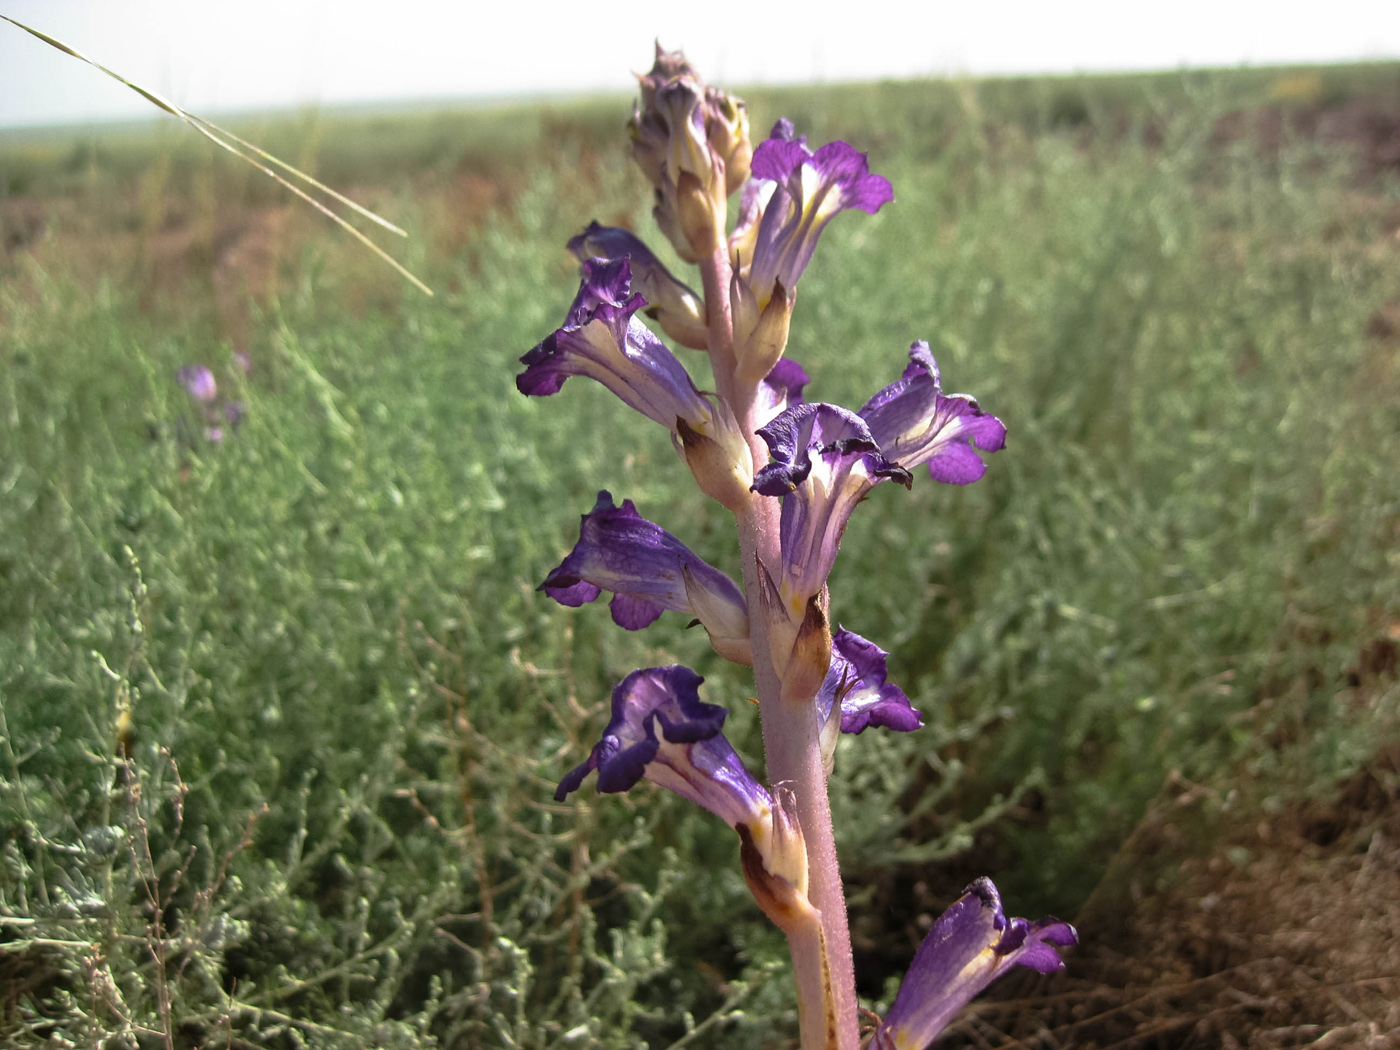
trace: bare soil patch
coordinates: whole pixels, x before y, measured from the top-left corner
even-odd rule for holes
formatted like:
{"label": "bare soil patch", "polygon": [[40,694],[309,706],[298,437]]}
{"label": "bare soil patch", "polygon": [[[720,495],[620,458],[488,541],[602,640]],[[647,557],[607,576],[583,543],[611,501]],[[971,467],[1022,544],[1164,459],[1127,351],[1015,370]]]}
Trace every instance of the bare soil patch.
{"label": "bare soil patch", "polygon": [[1053,1047],[1289,1050],[1293,1048],[1391,1050],[1400,1046],[1400,747],[1379,754],[1369,766],[1335,787],[1332,797],[1283,805],[1246,804],[1235,791],[1223,795],[1174,778],[1123,847],[1104,881],[1076,919],[1084,942],[1068,956],[1067,972],[1046,979],[1027,973],[1006,981],[962,1020],[946,1045],[989,1047]]}

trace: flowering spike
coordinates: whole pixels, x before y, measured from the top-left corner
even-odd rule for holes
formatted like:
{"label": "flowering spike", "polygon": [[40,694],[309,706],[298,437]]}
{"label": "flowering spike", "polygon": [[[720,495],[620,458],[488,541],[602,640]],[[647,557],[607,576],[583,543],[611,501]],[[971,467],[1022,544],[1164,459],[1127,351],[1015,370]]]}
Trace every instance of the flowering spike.
{"label": "flowering spike", "polygon": [[626,629],[637,630],[653,622],[663,610],[679,611],[700,619],[718,653],[739,663],[752,663],[747,610],[742,593],[728,576],[712,567],[667,532],[641,516],[630,499],[616,507],[609,492],[601,490],[593,510],[582,517],[579,542],[561,564],[550,572],[539,589],[564,605],[575,607],[595,600],[604,588],[615,593],[611,608],[614,621]]}
{"label": "flowering spike", "polygon": [[[807,373],[786,355],[797,285],[828,222],[845,209],[877,213],[893,196],[889,180],[870,172],[866,156],[842,141],[812,149],[785,119],[753,150],[743,102],[705,84],[682,53],[658,47],[629,124],[635,158],[652,186],[656,222],[682,259],[699,265],[705,297],[679,280],[628,230],[592,223],[568,245],[583,262],[583,280],[563,326],[525,355],[517,384],[525,395],[552,395],[574,374],[592,377],[666,430],[702,490],[735,514],[748,592],[606,490],[583,520],[578,543],[540,588],[565,605],[583,605],[609,591],[613,621],[635,631],[674,609],[704,626],[717,653],[743,664],[765,655],[755,674],[772,794],[749,773],[721,732],[725,709],[699,701],[700,676],[680,665],[634,671],[612,691],[612,720],[586,760],[563,777],[555,797],[561,801],[595,771],[599,791],[618,793],[647,778],[721,816],[738,831],[744,879],[761,907],[786,933],[795,967],[801,1045],[854,1050],[859,1040],[852,953],[825,787],[839,735],[875,725],[906,732],[921,726],[921,715],[888,679],[886,652],[842,627],[832,634],[827,581],[850,516],[875,485],[890,478],[909,487],[914,467],[926,466],[934,480],[966,485],[986,472],[982,456],[1003,447],[1006,428],[967,395],[945,395],[928,345],[915,343],[904,373],[855,412],[803,399]],[[1074,942],[1074,930],[1055,920],[1006,919],[992,883],[980,880],[939,920],[867,1050],[918,1050],[938,1033],[957,1010],[1012,964],[1048,970],[1060,965],[1057,948]],[[640,318],[649,316],[675,343],[710,351],[715,391],[705,394]],[[728,196],[741,189],[736,224],[726,239]],[[756,463],[757,437],[767,445],[767,463]]]}
{"label": "flowering spike", "polygon": [[997,890],[990,880],[981,877],[937,920],[920,947],[889,1012],[875,1033],[869,1050],[922,1050],[938,1035],[960,1009],[1014,965],[1024,965],[1044,974],[1064,967],[1057,949],[1078,943],[1075,928],[1051,917],[1034,922],[1005,916]]}
{"label": "flowering spike", "polygon": [[908,470],[926,463],[933,480],[963,485],[980,479],[987,469],[978,452],[994,452],[1004,448],[1006,429],[999,419],[983,411],[975,399],[967,395],[943,395],[938,367],[925,341],[915,341],[909,350],[910,362],[901,377],[871,398],[859,411],[884,456]]}

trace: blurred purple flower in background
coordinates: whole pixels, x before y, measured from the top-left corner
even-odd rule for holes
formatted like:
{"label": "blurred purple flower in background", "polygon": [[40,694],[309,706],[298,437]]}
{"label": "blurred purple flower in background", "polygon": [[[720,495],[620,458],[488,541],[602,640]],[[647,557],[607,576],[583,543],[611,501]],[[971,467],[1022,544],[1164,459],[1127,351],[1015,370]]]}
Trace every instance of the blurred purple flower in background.
{"label": "blurred purple flower in background", "polygon": [[[198,407],[202,421],[202,435],[205,441],[216,445],[222,443],[226,433],[225,427],[229,427],[236,431],[248,414],[246,404],[240,400],[219,401],[217,382],[211,370],[203,364],[193,363],[181,367],[176,374],[177,380]],[[178,428],[186,442],[192,444],[193,440],[188,431],[188,423],[182,419]]]}
{"label": "blurred purple flower in background", "polygon": [[213,374],[206,366],[199,364],[190,364],[181,368],[177,374],[178,380],[192,399],[202,404],[208,404],[217,397],[217,385]]}

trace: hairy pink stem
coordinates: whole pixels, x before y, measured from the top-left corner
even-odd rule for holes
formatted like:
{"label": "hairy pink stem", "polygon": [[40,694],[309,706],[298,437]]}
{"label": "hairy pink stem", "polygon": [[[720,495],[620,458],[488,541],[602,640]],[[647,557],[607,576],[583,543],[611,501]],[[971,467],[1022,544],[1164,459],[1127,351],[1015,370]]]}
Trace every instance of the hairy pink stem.
{"label": "hairy pink stem", "polygon": [[[755,494],[746,509],[736,513],[746,595],[749,599],[755,681],[760,707],[767,774],[771,786],[790,790],[808,853],[809,877],[808,897],[821,916],[821,933],[800,930],[787,933],[800,1000],[801,1043],[803,1050],[855,1050],[859,1045],[858,1017],[847,914],[836,851],[814,703],[782,701],[780,681],[771,659],[767,623],[759,611],[758,560],[776,570],[781,563],[778,499]],[[727,249],[722,243],[700,263],[709,331],[709,348],[718,393],[729,405],[749,443],[756,467],[769,459],[766,445],[756,434],[754,389],[735,382],[736,363],[729,292],[731,272]]]}

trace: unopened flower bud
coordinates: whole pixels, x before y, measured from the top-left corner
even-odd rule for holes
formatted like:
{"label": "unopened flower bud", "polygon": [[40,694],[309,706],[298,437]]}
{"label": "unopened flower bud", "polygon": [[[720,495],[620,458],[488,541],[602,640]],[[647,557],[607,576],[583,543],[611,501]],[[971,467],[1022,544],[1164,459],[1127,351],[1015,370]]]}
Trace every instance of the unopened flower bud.
{"label": "unopened flower bud", "polygon": [[707,256],[723,244],[722,233],[725,221],[726,203],[723,194],[715,192],[721,187],[717,181],[707,185],[700,176],[686,172],[681,174],[675,188],[675,207],[680,230],[691,250],[699,258]]}
{"label": "unopened flower bud", "polygon": [[656,220],[687,262],[708,256],[723,244],[727,196],[747,181],[753,157],[744,103],[717,89],[707,87],[680,52],[665,52],[658,47],[653,70],[639,78],[641,96],[629,125],[635,159],[657,191]]}
{"label": "unopened flower bud", "polygon": [[702,86],[696,81],[677,77],[657,91],[655,108],[644,117],[655,130],[665,129],[666,137],[662,172],[663,178],[674,184],[685,174],[694,175],[707,189],[715,175],[715,162],[705,130],[704,96]]}
{"label": "unopened flower bud", "polygon": [[746,107],[744,101],[713,87],[707,87],[705,92],[704,115],[707,138],[717,157],[723,162],[727,195],[734,193],[749,179],[753,148],[750,140]]}
{"label": "unopened flower bud", "polygon": [[757,296],[742,277],[736,273],[731,281],[731,298],[734,314],[735,352],[738,364],[737,376],[741,383],[753,385],[763,380],[781,358],[786,347],[794,298],[778,280],[774,282],[767,303]]}
{"label": "unopened flower bud", "polygon": [[800,827],[791,812],[791,803],[779,792],[772,802],[771,820],[735,826],[741,840],[741,862],[746,883],[761,909],[780,929],[789,930],[812,923],[818,917],[807,896],[808,876],[807,851]]}
{"label": "unopened flower bud", "polygon": [[831,635],[827,618],[821,599],[824,595],[818,594],[809,598],[804,618],[798,629],[784,669],[781,673],[782,683],[781,695],[784,702],[805,703],[813,701],[825,680],[831,661]]}
{"label": "unopened flower bud", "polygon": [[698,430],[682,419],[677,419],[676,432],[681,446],[680,450],[701,490],[736,514],[750,504],[753,467],[751,451],[734,423],[717,412],[708,433]]}
{"label": "unopened flower bud", "polygon": [[664,178],[665,163],[671,147],[672,125],[666,110],[673,108],[676,98],[663,105],[659,97],[663,89],[675,81],[689,81],[699,84],[699,78],[682,53],[663,51],[658,42],[653,68],[649,73],[638,77],[641,98],[636,105],[628,129],[632,138],[634,158],[653,185],[659,188]]}

